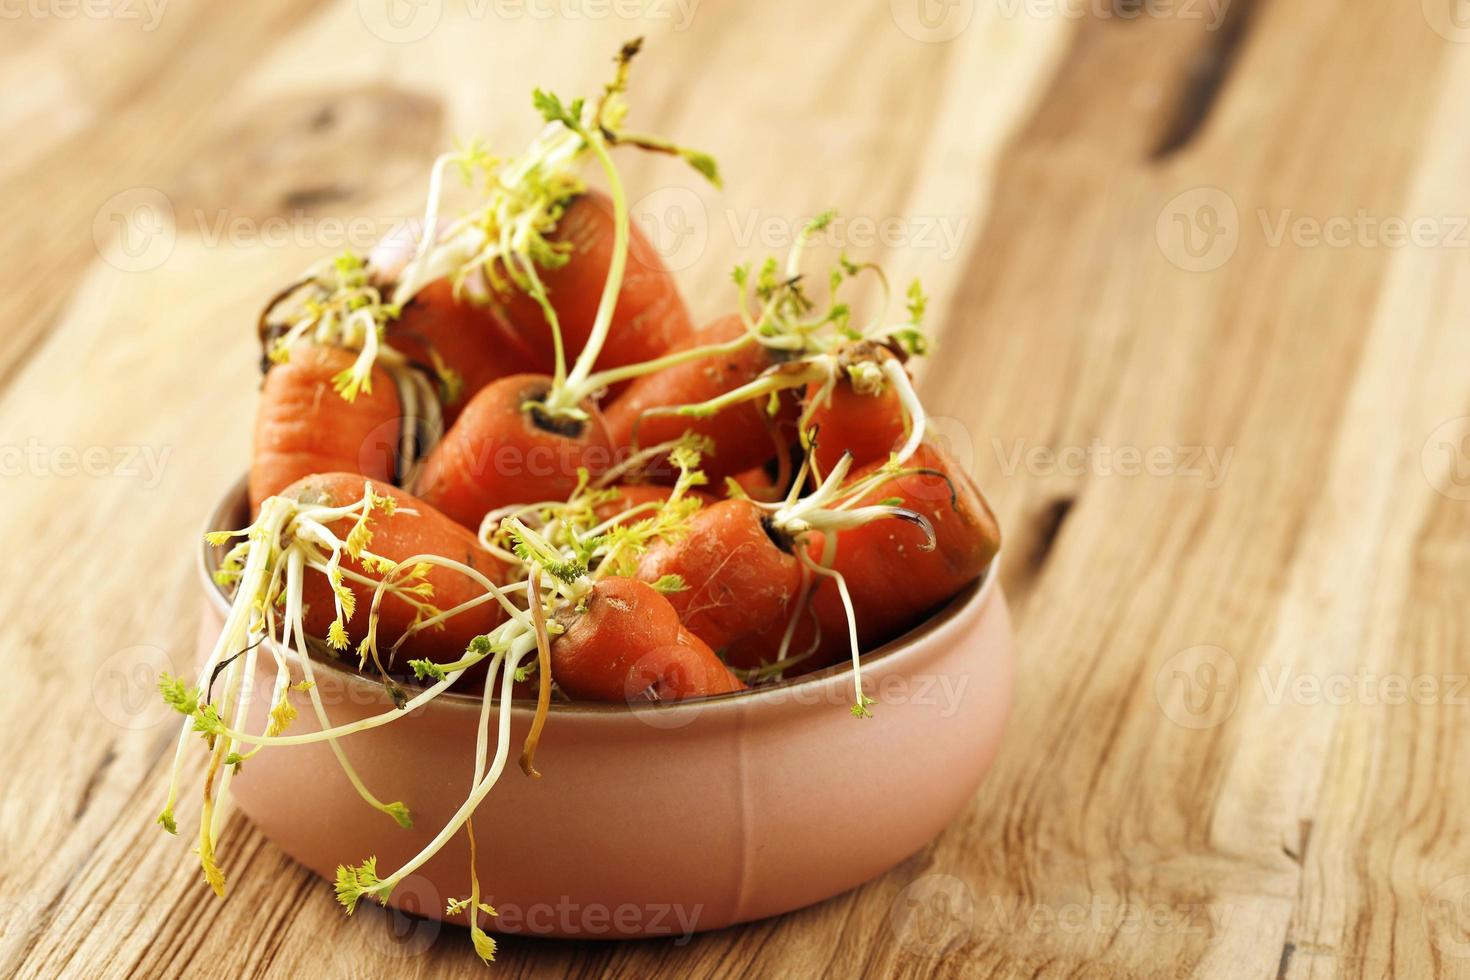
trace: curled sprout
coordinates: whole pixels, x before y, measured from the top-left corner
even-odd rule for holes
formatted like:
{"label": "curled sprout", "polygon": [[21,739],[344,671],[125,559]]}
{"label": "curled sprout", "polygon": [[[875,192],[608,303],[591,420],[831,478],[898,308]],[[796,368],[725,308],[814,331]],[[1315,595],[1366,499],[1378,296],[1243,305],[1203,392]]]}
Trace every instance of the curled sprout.
{"label": "curled sprout", "polygon": [[[809,613],[809,600],[815,577],[833,580],[846,614],[855,695],[852,710],[856,718],[871,717],[868,707],[874,702],[863,693],[861,669],[861,653],[856,630],[856,614],[844,575],[833,567],[840,532],[879,520],[899,519],[918,526],[925,534],[925,550],[935,547],[935,531],[927,518],[897,500],[886,500],[864,505],[861,500],[883,482],[916,471],[903,467],[909,457],[901,450],[875,471],[850,483],[846,482],[853,463],[852,454],[845,454],[813,492],[801,495],[811,463],[805,462],[784,502],[757,505],[768,512],[767,521],[771,530],[794,543],[793,552],[803,567],[803,579],[774,662],[749,674],[754,680],[781,676],[783,671],[813,653],[820,640],[819,634],[809,649],[794,657],[788,656],[800,618]],[[823,534],[823,553],[820,561],[812,560],[805,542],[812,533]]]}
{"label": "curled sprout", "polygon": [[[374,368],[385,370],[394,384],[405,424],[400,427],[399,459],[404,476],[410,475],[427,442],[443,430],[442,405],[458,400],[461,385],[459,377],[430,350],[432,365],[415,365],[386,341],[388,326],[402,311],[399,304],[386,301],[372,279],[366,261],[350,252],[314,266],[305,277],[274,297],[261,316],[260,333],[266,364],[287,363],[296,347],[307,344],[358,351],[354,362],[333,377],[334,388],[342,398],[352,403],[358,395],[372,393]],[[276,321],[289,304],[286,323]]]}
{"label": "curled sprout", "polygon": [[[366,568],[387,573],[395,564],[370,551],[372,510],[391,512],[396,502],[376,495],[366,482],[363,498],[341,507],[272,496],[262,504],[259,517],[244,530],[213,532],[206,538],[217,547],[230,545],[216,573],[216,581],[235,590],[226,621],[192,688],[179,678],[164,677],[159,688],[165,701],[185,716],[179,734],[167,798],[158,823],[176,833],[173,811],[178,798],[185,752],[192,734],[201,734],[209,751],[200,824],[199,853],[204,876],[217,893],[224,894],[225,881],[216,852],[230,778],[254,752],[244,746],[278,743],[298,713],[288,698],[292,690],[306,693],[339,765],[364,800],[403,826],[411,825],[411,815],[401,802],[383,803],[364,786],[336,740],[315,683],[304,626],[303,585],[308,567],[326,576],[334,595],[335,614],[328,641],[345,636],[344,620],[351,618],[356,599],[347,581],[374,581],[342,566],[342,555],[348,554]],[[245,731],[257,655],[262,645],[275,657],[277,669],[265,733],[257,736]],[[302,665],[303,679],[295,683],[282,651],[295,651]],[[348,518],[354,524],[344,540],[333,533],[328,526]],[[433,608],[401,589],[397,594],[424,613]],[[211,687],[222,675],[224,687],[217,701],[211,698]]]}
{"label": "curled sprout", "polygon": [[[803,449],[813,445],[812,414],[829,402],[838,383],[846,378],[861,394],[879,396],[892,384],[905,408],[905,426],[911,437],[901,454],[907,459],[922,440],[924,413],[901,359],[926,353],[930,346],[921,326],[928,301],[917,279],[907,291],[907,321],[886,327],[889,288],[886,275],[875,263],[858,264],[843,256],[829,274],[827,303],[823,309],[805,291],[800,265],[804,249],[835,218],[836,211],[826,211],[805,225],[781,266],[770,257],[753,276],[750,266],[737,267],[732,277],[740,292],[740,313],[747,331],[729,342],[695,348],[649,362],[656,370],[699,358],[727,355],[756,342],[768,348],[775,364],[750,382],[701,403],[654,407],[643,412],[638,421],[651,416],[710,417],[737,405],[765,400],[771,416],[779,410],[781,392],[816,385],[818,390],[807,401],[798,429]],[[877,322],[862,329],[853,326],[851,306],[840,298],[844,286],[865,271],[878,276],[884,295],[883,309]],[[607,385],[638,376],[640,366],[603,372],[601,377]]]}
{"label": "curled sprout", "polygon": [[[522,155],[504,161],[489,154],[479,142],[439,158],[432,169],[422,234],[413,259],[393,291],[393,304],[402,308],[430,282],[448,277],[458,298],[484,303],[515,290],[530,296],[541,310],[551,333],[554,352],[553,388],[544,409],[553,417],[582,419],[581,401],[608,384],[591,371],[606,341],[627,258],[629,232],[626,193],[608,150],[625,145],[681,157],[716,186],[721,182],[713,157],[655,136],[632,132],[622,126],[628,111],[625,95],[630,64],[641,49],[641,39],[624,44],[615,59],[615,75],[593,103],[581,98],[569,102],[539,89],[533,93],[533,105],[546,124]],[[606,176],[614,206],[615,245],[601,302],[588,341],[569,372],[560,323],[539,270],[558,269],[571,260],[571,245],[554,237],[568,204],[588,189],[580,171],[589,158],[596,161]],[[480,185],[483,201],[474,209],[438,229],[445,171],[456,166],[469,182]]]}

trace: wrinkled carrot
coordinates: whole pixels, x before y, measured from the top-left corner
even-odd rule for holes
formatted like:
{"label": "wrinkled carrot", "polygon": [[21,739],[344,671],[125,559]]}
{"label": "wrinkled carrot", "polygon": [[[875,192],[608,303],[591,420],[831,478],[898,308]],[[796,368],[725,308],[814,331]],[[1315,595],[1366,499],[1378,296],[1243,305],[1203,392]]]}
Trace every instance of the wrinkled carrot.
{"label": "wrinkled carrot", "polygon": [[576,489],[581,467],[596,475],[609,467],[613,454],[602,416],[589,401],[580,406],[587,419],[549,418],[537,408],[552,387],[552,379],[538,375],[515,375],[489,384],[467,404],[459,419],[426,459],[416,484],[418,496],[468,529],[477,529],[485,514],[497,508],[528,501],[565,499]]}
{"label": "wrinkled carrot", "polygon": [[673,541],[658,543],[641,558],[637,577],[646,582],[655,582],[666,576],[678,575],[686,588],[666,595],[685,627],[714,649],[722,649],[733,641],[779,620],[784,627],[787,607],[800,591],[802,573],[798,560],[791,554],[791,542],[779,538],[770,528],[764,512],[749,500],[736,498],[706,506],[692,517],[688,531]]}
{"label": "wrinkled carrot", "polygon": [[371,390],[361,390],[352,402],[341,398],[334,389],[334,378],[354,364],[356,353],[340,348],[298,344],[284,363],[272,364],[266,374],[258,404],[249,481],[249,497],[253,514],[262,501],[303,477],[315,473],[339,471],[355,473],[378,481],[391,482],[395,476],[400,428],[400,402],[390,375],[380,367],[373,368]]}
{"label": "wrinkled carrot", "polygon": [[[714,441],[714,454],[705,460],[704,468],[712,483],[760,465],[785,450],[796,414],[795,399],[782,398],[776,417],[768,416],[764,401],[739,404],[703,419],[664,414],[646,414],[651,410],[704,402],[751,382],[773,364],[769,349],[754,341],[729,354],[707,356],[673,366],[637,379],[606,410],[609,432],[615,446],[624,451],[636,445],[649,446],[676,439],[687,430]],[[734,341],[747,331],[738,314],[720,318],[675,347],[674,352]]]}
{"label": "wrinkled carrot", "polygon": [[[856,610],[859,643],[865,651],[899,636],[984,573],[1000,548],[1000,532],[994,515],[968,475],[939,447],[925,443],[913,456],[907,466],[919,470],[886,480],[864,495],[858,506],[892,498],[928,520],[934,532],[934,547],[929,550],[924,530],[901,521],[879,521],[839,532],[833,568],[844,576]],[[821,627],[822,645],[813,666],[841,659],[847,649],[847,620],[836,588],[824,582],[812,594],[812,608]],[[814,534],[808,544],[810,558],[820,561],[825,548],[825,536]],[[882,468],[881,460],[854,474],[855,481]]]}
{"label": "wrinkled carrot", "polygon": [[[859,646],[866,651],[896,638],[984,573],[999,550],[1000,534],[993,514],[968,477],[941,448],[929,443],[920,444],[899,475],[880,482],[851,503],[852,509],[885,502],[899,506],[928,522],[928,529],[911,522],[884,519],[839,531],[831,567],[843,577],[854,605]],[[731,666],[752,671],[777,660],[789,625],[788,656],[797,658],[786,672],[788,676],[838,663],[850,654],[847,614],[835,582],[818,575],[805,608],[791,607],[777,620],[754,632],[736,637],[720,652]],[[826,535],[813,531],[804,542],[807,560],[818,565],[826,559]],[[850,475],[849,484],[881,472],[887,461],[881,458]],[[929,530],[935,535],[930,549]]]}
{"label": "wrinkled carrot", "polygon": [[[371,546],[373,552],[396,562],[421,554],[439,555],[467,565],[500,585],[506,572],[501,563],[481,546],[473,534],[409,493],[376,480],[371,483],[376,494],[392,498],[398,508],[391,514],[373,514]],[[503,611],[496,601],[488,601],[445,620],[442,630],[433,628],[416,633],[403,644],[404,654],[444,661],[456,660],[473,638],[490,630],[503,619]],[[364,477],[354,473],[335,472],[309,476],[287,487],[281,495],[305,502],[343,506],[363,497]],[[424,578],[433,592],[422,600],[442,612],[485,595],[485,590],[463,574],[447,568],[433,567]],[[303,589],[307,633],[324,638],[335,616],[333,594],[324,572],[308,570]],[[405,633],[423,609],[399,593],[388,592],[382,602],[377,633],[380,644],[389,646]],[[372,586],[348,578],[344,583],[358,594],[359,602],[345,625],[355,641],[361,638],[372,592],[382,575],[347,556],[343,562],[344,570],[371,580]],[[354,523],[345,518],[328,528],[344,540]]]}
{"label": "wrinkled carrot", "polygon": [[478,305],[469,297],[457,298],[449,280],[439,279],[425,286],[404,306],[398,318],[389,323],[387,341],[412,361],[431,366],[441,364],[454,372],[460,382],[455,399],[444,404],[445,423],[452,423],[471,398],[490,383],[506,376],[543,369],[533,353],[524,347],[493,308]]}
{"label": "wrinkled carrot", "polygon": [[[811,434],[813,453],[820,473],[830,472],[844,453],[850,453],[858,467],[884,460],[903,445],[908,435],[907,417],[899,392],[890,384],[859,385],[845,370],[830,384],[812,382],[807,387],[805,398],[808,404],[806,427]],[[874,365],[897,360],[896,355],[884,347],[868,342],[860,345],[867,364]]]}
{"label": "wrinkled carrot", "polygon": [[554,639],[551,647],[553,676],[561,690],[574,699],[610,701],[673,700],[739,691],[745,687],[706,645],[681,625],[677,613],[667,600],[648,584],[633,579],[614,577],[598,580],[581,607],[564,610],[557,618],[564,631]]}
{"label": "wrinkled carrot", "polygon": [[[603,370],[652,360],[687,339],[694,330],[674,279],[654,246],[635,224],[630,229],[626,267],[608,335],[595,364]],[[568,261],[562,266],[541,271],[540,276],[559,321],[567,358],[576,358],[590,339],[614,246],[614,208],[610,197],[598,191],[588,191],[569,202],[549,241],[568,250]],[[554,341],[543,310],[535,299],[512,286],[494,296],[513,335],[527,348],[538,371],[551,372],[555,361]]]}

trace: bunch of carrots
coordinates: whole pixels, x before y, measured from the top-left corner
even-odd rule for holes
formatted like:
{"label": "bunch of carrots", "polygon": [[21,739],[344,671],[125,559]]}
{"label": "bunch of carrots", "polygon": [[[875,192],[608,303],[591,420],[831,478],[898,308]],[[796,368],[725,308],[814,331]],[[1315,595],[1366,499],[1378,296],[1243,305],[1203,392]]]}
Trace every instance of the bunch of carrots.
{"label": "bunch of carrots", "polygon": [[[995,519],[967,476],[928,434],[907,362],[925,353],[923,291],[912,285],[900,321],[859,324],[841,294],[852,279],[882,271],[844,258],[815,293],[801,267],[803,249],[832,217],[813,220],[784,259],[734,271],[738,299],[728,314],[697,330],[660,255],[632,224],[613,151],[625,147],[679,156],[718,186],[719,172],[710,156],[625,127],[627,72],[639,42],[620,51],[613,80],[591,101],[534,93],[545,126],[520,157],[495,159],[477,143],[435,161],[424,216],[366,256],[348,255],[313,269],[271,299],[259,321],[265,368],[249,476],[250,525],[209,535],[220,554],[217,582],[233,596],[226,622],[195,682],[164,676],[162,696],[184,716],[162,823],[171,833],[186,752],[202,738],[208,757],[197,846],[206,880],[224,894],[217,846],[231,777],[264,748],[326,741],[365,802],[405,827],[413,822],[405,803],[380,801],[356,774],[341,743],[354,733],[394,723],[456,685],[484,698],[474,786],[462,807],[418,857],[384,875],[372,859],[338,870],[337,895],[350,913],[364,896],[381,901],[470,821],[508,761],[508,710],[490,733],[491,707],[533,695],[538,709],[519,764],[533,777],[535,747],[554,700],[667,701],[728,694],[850,660],[854,716],[872,716],[861,673],[863,654],[905,632],[988,572],[1000,546]],[[313,658],[346,657],[385,686],[393,705],[364,721],[334,726],[314,686]],[[479,921],[492,915],[471,867],[471,894],[445,909],[468,920],[475,948],[488,962],[496,947]],[[276,672],[266,729],[244,730],[258,658],[272,657]],[[476,192],[477,205],[454,218],[440,214],[445,180],[457,170]],[[311,710],[320,730],[291,734],[299,710]],[[590,163],[603,175],[606,191],[592,190],[582,173]]]}

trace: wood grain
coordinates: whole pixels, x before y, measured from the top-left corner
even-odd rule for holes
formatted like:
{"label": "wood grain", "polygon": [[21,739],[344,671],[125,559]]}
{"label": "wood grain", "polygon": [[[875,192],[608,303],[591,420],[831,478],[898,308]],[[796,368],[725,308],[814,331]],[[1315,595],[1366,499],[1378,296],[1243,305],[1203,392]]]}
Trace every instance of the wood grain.
{"label": "wood grain", "polygon": [[[385,41],[374,3],[167,3],[156,23],[61,14],[63,3],[29,9],[0,35],[0,257],[8,274],[0,298],[0,537],[10,553],[0,610],[9,680],[0,722],[0,973],[22,976],[481,976],[462,931],[368,910],[343,918],[327,890],[235,816],[223,855],[235,890],[224,903],[207,894],[187,845],[154,827],[172,734],[147,692],[149,671],[189,661],[197,619],[191,555],[200,519],[245,460],[256,376],[250,323],[261,298],[311,260],[370,239],[417,207],[427,162],[456,135],[513,147],[530,133],[529,87],[589,91],[627,35],[651,35],[633,90],[635,118],[717,153],[729,187],[718,194],[668,160],[627,159],[642,221],[667,251],[700,318],[727,307],[729,265],[781,249],[804,217],[834,205],[851,219],[833,244],[926,280],[942,345],[921,378],[929,403],[992,497],[1010,537],[1003,575],[1016,607],[1021,685],[1007,748],[970,809],[926,850],[865,888],[791,915],[684,941],[595,944],[507,940],[501,974],[1290,977],[1470,975],[1470,810],[1463,777],[1470,725],[1470,334],[1461,322],[1470,302],[1468,47],[1443,3],[1351,5],[1322,1],[785,4],[650,4],[644,16],[451,0],[422,39]],[[160,238],[116,242],[156,211]]]}

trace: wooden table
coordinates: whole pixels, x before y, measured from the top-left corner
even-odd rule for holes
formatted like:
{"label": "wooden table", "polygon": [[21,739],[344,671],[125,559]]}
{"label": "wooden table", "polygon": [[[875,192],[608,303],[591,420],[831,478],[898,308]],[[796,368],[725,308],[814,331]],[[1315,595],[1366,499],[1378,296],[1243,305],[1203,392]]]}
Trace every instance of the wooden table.
{"label": "wooden table", "polygon": [[928,848],[867,887],[796,914],[678,943],[506,942],[499,974],[748,975],[1442,976],[1470,974],[1470,684],[1470,263],[1469,32],[1447,0],[1402,3],[992,0],[651,5],[648,16],[566,0],[401,4],[285,0],[92,7],[38,0],[0,24],[0,208],[6,288],[0,291],[0,426],[6,684],[0,721],[0,973],[24,975],[483,976],[461,932],[366,911],[345,919],[327,889],[234,817],[228,901],[209,896],[187,843],[154,827],[173,734],[149,692],[153,671],[190,662],[197,619],[194,550],[203,514],[245,463],[256,379],[252,320],[263,298],[309,261],[370,240],[419,204],[427,162],[457,134],[513,149],[533,131],[529,87],[591,91],[619,40],[640,32],[652,39],[633,81],[634,119],[719,155],[729,188],[717,194],[672,161],[626,158],[641,216],[665,245],[701,318],[728,308],[730,264],[784,248],[801,219],[830,204],[850,218],[831,242],[927,281],[941,348],[921,376],[929,402],[993,499],[1009,535],[1004,574],[1019,632],[1019,695],[1003,757],[968,812]]}

